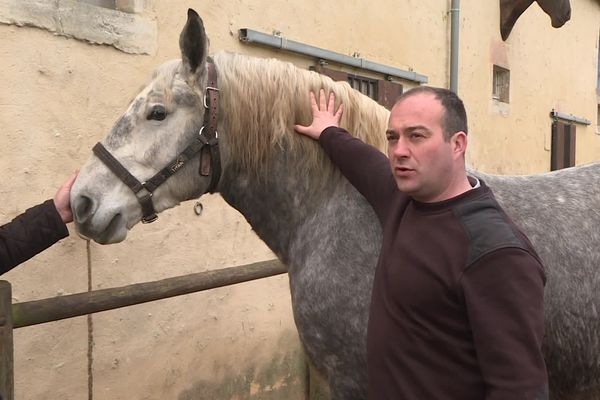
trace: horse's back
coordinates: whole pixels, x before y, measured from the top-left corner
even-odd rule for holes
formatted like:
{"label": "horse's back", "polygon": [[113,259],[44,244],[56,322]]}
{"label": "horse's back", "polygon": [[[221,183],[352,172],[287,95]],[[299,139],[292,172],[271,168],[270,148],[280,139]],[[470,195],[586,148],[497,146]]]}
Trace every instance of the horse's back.
{"label": "horse's back", "polygon": [[525,176],[502,176],[477,173],[492,189],[497,199],[507,213],[528,236],[543,262],[547,277],[545,300],[545,329],[544,350],[552,387],[556,398],[562,398],[560,394],[600,386],[600,343],[597,336],[600,331],[600,320],[597,312],[600,308],[600,252],[597,248],[600,238],[600,162],[549,173]]}

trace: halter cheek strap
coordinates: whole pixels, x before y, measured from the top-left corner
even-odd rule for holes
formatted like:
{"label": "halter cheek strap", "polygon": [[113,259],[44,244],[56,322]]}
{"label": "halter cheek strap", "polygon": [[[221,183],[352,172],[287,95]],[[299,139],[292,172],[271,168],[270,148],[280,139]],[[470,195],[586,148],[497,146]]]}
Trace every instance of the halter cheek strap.
{"label": "halter cheek strap", "polygon": [[197,136],[173,161],[145,182],[141,182],[136,178],[99,142],[93,147],[93,153],[126,185],[134,192],[141,206],[143,216],[141,222],[146,223],[154,222],[158,218],[152,200],[153,193],[158,187],[179,170],[198,153],[200,153],[200,162],[199,173],[203,176],[210,176],[211,180],[207,192],[214,193],[218,185],[221,173],[220,153],[218,146],[218,135],[217,131],[219,90],[217,84],[216,68],[210,58],[207,63],[208,77],[207,85],[204,96],[204,105],[206,109],[204,115],[204,123]]}
{"label": "halter cheek strap", "polygon": [[215,66],[210,57],[207,66],[207,70],[208,74],[204,97],[204,105],[205,109],[204,118],[204,123],[199,133],[199,139],[204,145],[201,151],[200,169],[199,173],[203,176],[211,176],[211,181],[206,192],[214,193],[218,184],[221,173],[221,169],[220,154],[218,146],[218,134],[217,130],[218,114],[219,90],[217,84],[217,75]]}

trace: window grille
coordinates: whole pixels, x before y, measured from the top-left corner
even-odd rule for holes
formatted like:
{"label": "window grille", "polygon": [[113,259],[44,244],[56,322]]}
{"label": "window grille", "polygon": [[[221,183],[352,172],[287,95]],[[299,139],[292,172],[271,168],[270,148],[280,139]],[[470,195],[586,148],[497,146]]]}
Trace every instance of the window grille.
{"label": "window grille", "polygon": [[348,82],[352,88],[359,91],[372,99],[377,100],[377,80],[364,77],[356,75],[348,74]]}
{"label": "window grille", "polygon": [[509,70],[496,65],[493,65],[493,85],[492,98],[500,102],[509,103],[510,87],[510,72]]}
{"label": "window grille", "polygon": [[328,68],[319,65],[311,68],[319,73],[328,76],[336,81],[347,81],[351,87],[357,90],[376,101],[390,110],[396,100],[403,92],[403,85],[386,79],[378,79],[366,77]]}

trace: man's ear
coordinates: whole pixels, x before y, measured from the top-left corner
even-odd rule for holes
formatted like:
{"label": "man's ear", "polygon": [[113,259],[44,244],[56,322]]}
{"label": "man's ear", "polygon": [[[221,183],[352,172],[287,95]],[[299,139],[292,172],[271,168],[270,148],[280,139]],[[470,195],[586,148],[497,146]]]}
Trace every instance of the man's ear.
{"label": "man's ear", "polygon": [[468,142],[467,134],[463,131],[459,131],[454,133],[450,140],[452,148],[453,153],[455,157],[462,156],[464,157],[466,150]]}

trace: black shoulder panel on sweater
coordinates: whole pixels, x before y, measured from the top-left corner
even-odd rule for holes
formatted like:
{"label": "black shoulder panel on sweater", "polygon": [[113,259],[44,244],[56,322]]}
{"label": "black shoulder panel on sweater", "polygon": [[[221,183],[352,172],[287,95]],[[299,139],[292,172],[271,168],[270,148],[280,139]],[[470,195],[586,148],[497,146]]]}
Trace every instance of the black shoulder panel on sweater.
{"label": "black shoulder panel on sweater", "polygon": [[454,211],[465,230],[468,237],[469,243],[468,253],[465,268],[468,268],[481,257],[488,253],[502,248],[511,247],[517,247],[527,250],[527,246],[517,235],[496,202],[492,198],[486,197],[456,207]]}

